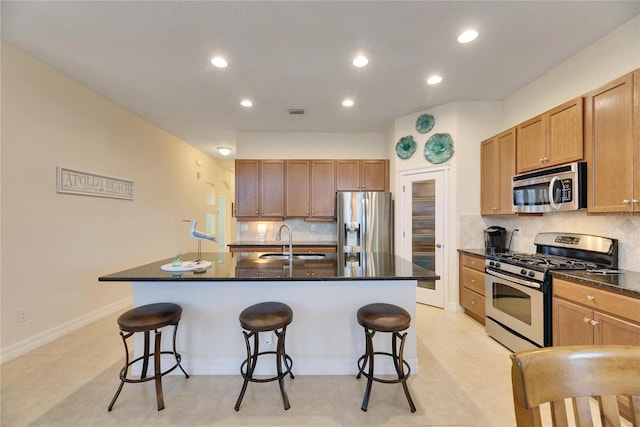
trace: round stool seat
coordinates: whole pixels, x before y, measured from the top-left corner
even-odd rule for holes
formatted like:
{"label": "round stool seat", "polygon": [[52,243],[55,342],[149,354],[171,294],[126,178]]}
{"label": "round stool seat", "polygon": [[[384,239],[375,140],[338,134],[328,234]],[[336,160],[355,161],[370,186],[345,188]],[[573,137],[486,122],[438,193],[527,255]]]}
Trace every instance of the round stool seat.
{"label": "round stool seat", "polygon": [[137,307],[123,313],[117,320],[119,326],[121,330],[129,332],[141,332],[154,329],[158,329],[168,325],[176,324],[181,319],[182,309],[180,305],[172,303],[154,303]]}
{"label": "round stool seat", "polygon": [[293,313],[291,308],[286,304],[278,302],[265,302],[256,304],[246,308],[240,313],[239,320],[242,328],[249,331],[256,332],[264,332],[279,329],[291,323],[293,318]]}
{"label": "round stool seat", "polygon": [[404,330],[409,328],[411,320],[410,314],[402,308],[393,304],[381,303],[375,303],[362,306],[357,313],[357,320],[360,325],[369,329],[381,332],[395,332]]}

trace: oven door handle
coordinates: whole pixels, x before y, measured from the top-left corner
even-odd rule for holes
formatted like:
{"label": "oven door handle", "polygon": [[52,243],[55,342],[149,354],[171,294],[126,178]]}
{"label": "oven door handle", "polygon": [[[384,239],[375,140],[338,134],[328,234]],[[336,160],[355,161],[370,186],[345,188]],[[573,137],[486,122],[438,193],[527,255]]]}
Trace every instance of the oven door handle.
{"label": "oven door handle", "polygon": [[491,269],[487,268],[486,271],[487,274],[509,281],[511,281],[524,286],[531,288],[537,289],[541,289],[541,284],[537,283],[511,276],[503,274]]}
{"label": "oven door handle", "polygon": [[556,203],[554,197],[554,189],[555,183],[559,180],[558,176],[554,176],[550,182],[549,185],[548,191],[549,203],[552,208],[556,210],[560,210],[560,205],[562,202],[559,204]]}

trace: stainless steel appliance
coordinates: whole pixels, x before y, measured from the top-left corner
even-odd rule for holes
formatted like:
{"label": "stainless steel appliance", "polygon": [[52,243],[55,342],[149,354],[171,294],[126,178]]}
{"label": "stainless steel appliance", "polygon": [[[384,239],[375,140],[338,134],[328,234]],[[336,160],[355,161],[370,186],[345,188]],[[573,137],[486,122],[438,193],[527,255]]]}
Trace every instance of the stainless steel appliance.
{"label": "stainless steel appliance", "polygon": [[557,233],[540,233],[535,237],[536,253],[532,254],[516,253],[499,253],[487,255],[485,266],[485,296],[486,332],[513,352],[552,345],[551,280],[551,270],[616,269],[618,262],[618,240],[609,238],[573,233]]}
{"label": "stainless steel appliance", "polygon": [[568,164],[539,170],[512,176],[513,212],[536,213],[576,210],[586,208],[587,187],[586,174],[586,162],[576,162]]}
{"label": "stainless steel appliance", "polygon": [[484,234],[485,248],[487,253],[504,252],[508,250],[507,243],[507,230],[503,227],[495,226],[491,226],[484,230]]}
{"label": "stainless steel appliance", "polygon": [[338,254],[339,262],[344,266],[348,266],[353,269],[355,275],[363,275],[362,268],[366,268],[366,253],[393,253],[393,202],[390,192],[338,192],[336,205],[337,211],[337,226]]}

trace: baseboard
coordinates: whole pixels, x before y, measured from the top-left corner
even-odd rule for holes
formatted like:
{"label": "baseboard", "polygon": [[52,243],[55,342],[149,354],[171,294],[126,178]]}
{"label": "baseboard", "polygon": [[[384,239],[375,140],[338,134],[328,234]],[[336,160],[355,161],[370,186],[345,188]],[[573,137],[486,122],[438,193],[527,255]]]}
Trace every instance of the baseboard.
{"label": "baseboard", "polygon": [[133,305],[133,297],[129,297],[120,300],[77,318],[18,342],[2,349],[0,353],[0,364],[7,362],[39,347],[75,331],[106,316],[116,312],[122,311]]}
{"label": "baseboard", "polygon": [[446,305],[445,310],[448,311],[462,313],[464,312],[464,308],[459,304],[454,302],[450,302]]}

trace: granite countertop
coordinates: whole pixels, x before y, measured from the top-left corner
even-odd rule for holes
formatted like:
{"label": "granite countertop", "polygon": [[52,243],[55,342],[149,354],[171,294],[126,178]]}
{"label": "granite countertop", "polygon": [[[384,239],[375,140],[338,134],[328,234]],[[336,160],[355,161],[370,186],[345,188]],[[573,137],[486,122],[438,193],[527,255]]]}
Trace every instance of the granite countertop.
{"label": "granite countertop", "polygon": [[627,295],[636,298],[640,298],[640,272],[620,270],[621,274],[595,274],[582,270],[557,270],[552,272],[552,277],[567,279],[586,285],[602,288],[602,289]]}
{"label": "granite countertop", "polygon": [[481,256],[485,256],[488,254],[487,250],[483,248],[481,249],[471,248],[473,249],[458,249],[458,252],[465,253],[473,255]]}
{"label": "granite countertop", "polygon": [[[274,247],[288,246],[288,240],[283,240],[279,241],[273,240],[267,241],[241,241],[233,242],[226,245],[229,247],[254,247],[258,246],[269,247]],[[333,247],[337,246],[337,241],[293,241],[293,246],[300,246],[311,247],[315,246],[322,247]]]}
{"label": "granite countertop", "polygon": [[[155,262],[99,277],[100,282],[151,282],[166,281],[170,282],[191,281],[218,282],[241,281],[305,281],[309,280],[322,281],[376,280],[436,280],[440,278],[435,272],[425,269],[393,254],[381,253],[369,253],[361,254],[362,259],[358,262],[339,263],[337,253],[324,253],[323,259],[304,259],[296,260],[289,266],[288,260],[268,260],[260,258],[261,253],[203,253],[202,259],[212,262],[212,266],[203,272],[192,272],[174,273],[161,270],[161,266],[171,262],[173,258],[168,258]],[[197,253],[189,253],[182,256],[183,261],[195,260]],[[256,277],[255,272],[263,272],[262,277]]]}

